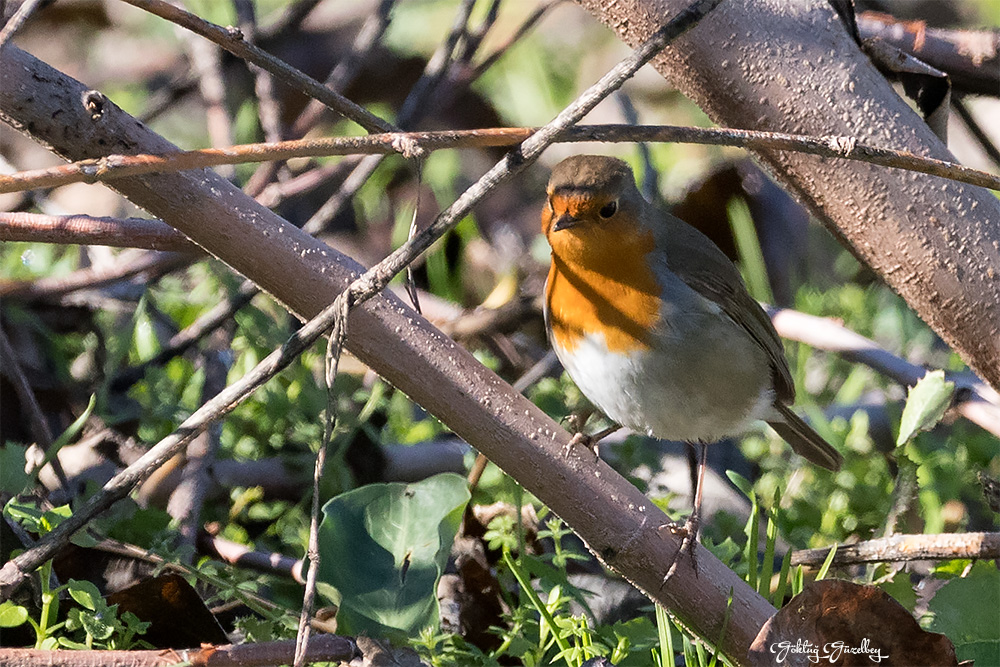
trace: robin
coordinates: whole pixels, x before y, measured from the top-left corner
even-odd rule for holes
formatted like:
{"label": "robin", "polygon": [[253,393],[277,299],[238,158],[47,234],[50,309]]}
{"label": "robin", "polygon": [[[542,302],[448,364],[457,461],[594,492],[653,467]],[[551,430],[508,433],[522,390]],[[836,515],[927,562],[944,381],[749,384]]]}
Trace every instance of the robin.
{"label": "robin", "polygon": [[764,420],[800,455],[823,468],[838,470],[843,457],[789,408],[795,389],[780,340],[767,314],[748,293],[738,271],[725,254],[697,229],[645,201],[637,188],[632,171],[624,161],[606,156],[586,155],[568,158],[554,168],[547,187],[548,202],[541,215],[542,229],[551,247],[551,264],[546,284],[545,319],[551,343],[561,363],[586,397],[616,424],[654,437],[691,443],[700,454],[693,512],[679,532],[685,535],[680,554],[697,538],[705,463],[705,444],[741,433],[756,420]]}

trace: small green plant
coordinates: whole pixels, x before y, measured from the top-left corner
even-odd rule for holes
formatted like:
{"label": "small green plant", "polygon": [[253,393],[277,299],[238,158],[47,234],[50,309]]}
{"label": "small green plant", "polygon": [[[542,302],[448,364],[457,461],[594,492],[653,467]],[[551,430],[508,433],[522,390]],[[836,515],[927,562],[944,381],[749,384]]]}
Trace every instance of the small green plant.
{"label": "small green plant", "polygon": [[[31,617],[28,609],[9,600],[0,605],[0,627],[17,627],[27,622],[36,634],[35,648],[50,650],[60,648],[86,649],[99,648],[110,649],[153,648],[148,643],[139,638],[150,626],[130,612],[117,614],[117,605],[107,605],[96,586],[90,582],[71,579],[65,584],[53,587],[52,561],[47,561],[38,569],[41,605],[37,620]],[[32,532],[43,536],[72,514],[68,505],[44,511],[32,505],[12,500],[4,507],[4,513]],[[64,590],[79,606],[68,610],[64,620],[59,621],[60,597]]]}

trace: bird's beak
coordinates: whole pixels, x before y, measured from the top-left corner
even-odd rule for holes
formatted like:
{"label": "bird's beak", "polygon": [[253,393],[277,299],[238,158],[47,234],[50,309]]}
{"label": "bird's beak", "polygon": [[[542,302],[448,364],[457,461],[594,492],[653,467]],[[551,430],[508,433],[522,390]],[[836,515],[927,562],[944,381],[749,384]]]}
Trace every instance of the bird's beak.
{"label": "bird's beak", "polygon": [[564,213],[556,217],[551,227],[551,231],[558,231],[571,228],[579,224],[580,219],[573,216],[569,213]]}

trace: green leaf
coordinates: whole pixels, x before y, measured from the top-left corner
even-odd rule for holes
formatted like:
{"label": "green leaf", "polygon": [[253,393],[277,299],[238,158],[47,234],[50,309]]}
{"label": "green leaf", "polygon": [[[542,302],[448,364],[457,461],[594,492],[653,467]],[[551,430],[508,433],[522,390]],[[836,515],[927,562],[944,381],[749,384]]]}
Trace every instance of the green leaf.
{"label": "green leaf", "polygon": [[0,493],[12,495],[17,495],[23,492],[32,479],[25,470],[26,461],[25,454],[27,447],[9,441],[5,446],[0,447]]}
{"label": "green leaf", "polygon": [[89,419],[96,405],[96,395],[92,394],[90,398],[87,406],[81,415],[61,434],[56,439],[47,450],[43,462],[34,470],[36,475],[44,466],[50,463],[64,446],[76,439]]}
{"label": "green leaf", "polygon": [[28,531],[37,533],[41,532],[40,524],[44,512],[33,503],[27,503],[19,501],[15,496],[4,506],[4,513],[11,518],[19,523]]}
{"label": "green leaf", "polygon": [[745,495],[753,501],[755,496],[752,483],[744,477],[733,471],[727,470],[726,475],[735,486]]}
{"label": "green leaf", "polygon": [[892,579],[878,583],[878,587],[888,594],[909,611],[913,613],[917,603],[917,596],[913,586],[910,581],[909,574],[901,571],[895,573]]}
{"label": "green leaf", "polygon": [[67,585],[67,588],[70,595],[76,602],[88,610],[93,611],[104,605],[104,601],[97,587],[91,581],[70,579]]}
{"label": "green leaf", "polygon": [[951,403],[955,388],[954,383],[946,380],[942,370],[929,372],[910,389],[900,422],[900,429],[896,445],[900,446],[909,441],[918,431],[931,429],[938,423]]}
{"label": "green leaf", "polygon": [[955,646],[959,661],[974,660],[976,665],[1000,665],[1000,626],[997,622],[996,610],[1000,608],[1000,574],[990,561],[976,562],[966,577],[952,579],[935,594],[928,606],[934,617],[929,629],[946,635]]}
{"label": "green leaf", "polygon": [[[87,650],[91,648],[86,644],[81,642],[77,642],[65,637],[59,637],[58,639],[54,638],[50,638],[54,642],[58,641],[58,646],[72,650]],[[46,647],[50,650],[57,648],[56,646]]]}
{"label": "green leaf", "polygon": [[366,633],[390,638],[415,635],[423,628],[438,621],[436,587],[470,496],[465,478],[447,472],[409,486],[400,483],[368,485],[340,495],[326,504],[319,534],[320,565],[319,578],[335,587],[341,593],[341,605],[337,616],[338,629],[348,634]]}
{"label": "green leaf", "polygon": [[0,628],[10,628],[19,626],[26,622],[28,618],[28,614],[27,609],[8,600],[0,604]]}
{"label": "green leaf", "polygon": [[734,198],[727,204],[727,211],[731,227],[738,252],[743,275],[749,292],[757,300],[773,303],[774,299],[767,276],[767,272],[758,234],[750,211],[744,199]]}
{"label": "green leaf", "polygon": [[80,613],[80,620],[86,632],[96,640],[104,641],[111,637],[111,636],[118,627],[116,615],[116,610],[117,604],[113,607],[109,607],[105,606],[94,613]]}

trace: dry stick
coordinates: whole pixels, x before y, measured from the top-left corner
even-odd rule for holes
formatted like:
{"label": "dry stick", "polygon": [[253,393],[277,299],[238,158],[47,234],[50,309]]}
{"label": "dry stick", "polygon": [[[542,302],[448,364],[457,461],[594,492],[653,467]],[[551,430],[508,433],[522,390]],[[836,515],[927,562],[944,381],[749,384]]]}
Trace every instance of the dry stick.
{"label": "dry stick", "polygon": [[47,298],[55,298],[76,290],[96,288],[142,273],[164,274],[186,264],[191,260],[188,255],[177,253],[161,253],[153,251],[146,251],[130,259],[121,258],[118,266],[82,269],[67,275],[40,279],[33,281],[22,281],[0,280],[0,298],[7,297],[26,301]]}
{"label": "dry stick", "polygon": [[952,105],[962,122],[979,143],[983,150],[996,166],[1000,167],[1000,150],[989,136],[983,129],[962,98],[957,96],[952,98]]}
{"label": "dry stick", "polygon": [[[170,494],[166,511],[178,525],[179,546],[195,546],[202,522],[202,509],[212,484],[211,467],[215,462],[221,436],[221,426],[218,422],[204,430],[188,444],[180,481]],[[210,349],[203,356],[203,365],[205,376],[202,392],[202,399],[216,395],[225,385],[228,367],[223,360],[223,355],[220,350]],[[193,552],[185,557],[190,558]]]}
{"label": "dry stick", "polygon": [[353,282],[333,303],[304,325],[280,348],[270,354],[243,377],[196,410],[178,429],[156,444],[132,464],[109,480],[103,488],[49,533],[34,547],[9,560],[0,570],[0,600],[5,600],[43,563],[53,557],[74,533],[126,495],[155,469],[166,462],[207,425],[228,413],[243,399],[289,364],[335,323],[340,314],[340,300],[357,305],[377,294],[380,288],[462,217],[500,182],[526,166],[569,125],[583,116],[602,99],[619,87],[643,64],[717,5],[722,0],[697,0],[691,6],[672,20],[560,114],[555,120],[530,138],[517,150],[510,153],[462,195],[423,232]]}
{"label": "dry stick", "polygon": [[[415,122],[424,114],[431,96],[447,72],[456,45],[466,29],[475,0],[463,0],[456,14],[451,28],[445,38],[425,65],[425,69],[404,100],[397,118],[398,125],[405,127]],[[373,156],[359,160],[335,194],[316,210],[303,226],[304,231],[313,235],[320,233],[355,195],[382,162],[385,156]],[[423,151],[411,148],[410,152],[418,156]],[[413,146],[404,142],[404,146]]]}
{"label": "dry stick", "polygon": [[[853,362],[862,363],[906,386],[912,386],[928,372],[926,368],[912,364],[894,355],[863,336],[828,318],[819,317],[791,310],[766,307],[777,331],[784,338],[804,343],[816,348],[836,353]],[[957,403],[956,410],[969,420],[1000,438],[1000,395],[980,380],[969,381],[959,377],[950,377],[961,387],[968,390],[968,396]]]}
{"label": "dry stick", "polygon": [[460,49],[455,52],[454,60],[459,63],[469,63],[479,48],[483,40],[495,24],[498,17],[501,0],[492,0],[486,15],[476,28],[471,30],[467,29],[463,32],[461,42],[457,45]]}
{"label": "dry stick", "polygon": [[[1000,533],[990,532],[978,533],[901,535],[865,541],[848,545],[838,545],[832,565],[849,565],[879,562],[898,562],[923,560],[980,559],[1000,559]],[[793,551],[791,558],[791,565],[821,565],[829,554],[830,547]]]}
{"label": "dry stick", "polygon": [[[105,667],[109,665],[127,665],[131,667],[171,667],[181,664],[196,667],[266,667],[289,663],[295,644],[291,641],[280,641],[221,646],[208,645],[192,649],[164,649],[124,651],[112,650],[55,651],[38,649],[0,648],[0,664],[27,667]],[[306,653],[309,662],[331,662],[339,664],[350,662],[360,654],[357,644],[351,638],[328,634],[315,637],[309,642]]]}
{"label": "dry stick", "polygon": [[302,577],[302,560],[275,552],[266,552],[253,550],[245,545],[202,531],[198,537],[198,546],[200,551],[216,557],[221,561],[237,567],[252,569],[258,571],[288,577],[301,584],[305,582]]}
{"label": "dry stick", "polygon": [[428,61],[421,76],[412,88],[403,103],[399,113],[399,125],[404,126],[410,123],[425,105],[431,92],[436,88],[446,74],[457,44],[466,33],[469,20],[476,0],[462,0],[450,30],[442,44],[437,48]]}
{"label": "dry stick", "polygon": [[487,70],[491,67],[519,40],[532,28],[536,25],[549,10],[565,0],[549,0],[534,11],[518,28],[509,39],[499,46],[488,56],[472,70],[469,80],[473,81],[477,79]]}
{"label": "dry stick", "polygon": [[[222,50],[217,46],[175,25],[173,27],[186,51],[190,62],[191,69],[194,73],[197,87],[205,106],[206,127],[210,143],[214,147],[223,147],[232,144],[234,135],[232,122],[226,106],[226,86],[222,69]],[[231,165],[219,172],[228,179],[235,177],[235,170]]]}
{"label": "dry stick", "polygon": [[[120,177],[298,157],[325,157],[343,155],[379,155],[402,152],[406,145],[425,152],[445,149],[513,146],[533,135],[537,128],[489,128],[485,129],[375,134],[362,137],[343,137],[290,141],[277,144],[248,144],[222,149],[207,149],[152,155],[113,155],[74,162],[66,165],[0,176],[0,193],[16,192],[36,188],[52,187],[78,182],[109,182]],[[567,129],[557,142],[666,142],[732,146],[756,150],[782,150],[811,154],[823,157],[860,161],[927,174],[1000,191],[1000,177],[953,162],[920,156],[904,151],[880,148],[857,142],[849,137],[827,136],[823,137],[723,128],[700,128],[669,126],[581,125]]]}
{"label": "dry stick", "polygon": [[283,14],[276,19],[272,24],[261,31],[263,37],[270,40],[277,39],[290,31],[297,30],[308,15],[323,0],[296,0],[285,8]]}
{"label": "dry stick", "polygon": [[[275,94],[275,83],[273,77],[259,67],[248,63],[247,66],[254,78],[254,86],[257,102],[259,124],[263,131],[266,141],[273,142],[302,135],[289,135],[285,132],[281,117],[280,105]],[[232,0],[240,28],[248,42],[257,43],[259,34],[255,8],[252,0]],[[272,181],[282,172],[285,163],[281,161],[261,164],[244,186],[244,190],[253,196],[259,193],[265,183]],[[281,173],[283,177],[288,173]]]}
{"label": "dry stick", "polygon": [[0,49],[2,49],[13,36],[24,24],[30,17],[35,12],[46,4],[50,4],[55,0],[25,0],[0,30]]}
{"label": "dry stick", "polygon": [[306,553],[308,563],[302,607],[297,632],[293,666],[299,667],[303,664],[311,628],[309,622],[313,610],[319,567],[319,550],[318,539],[321,486],[328,450],[336,425],[336,397],[333,389],[339,366],[340,357],[347,334],[347,319],[350,307],[348,290],[338,295],[331,307],[335,317],[329,339],[325,362],[325,376],[327,391],[327,402],[324,418],[324,434],[315,460],[309,536]]}
{"label": "dry stick", "polygon": [[[270,142],[283,140],[280,106],[275,96],[274,80],[262,69],[250,63],[249,68],[254,77],[255,94],[258,102],[258,118],[266,140]],[[257,42],[259,34],[254,3],[249,0],[233,0],[240,28],[249,43]]]}
{"label": "dry stick", "polygon": [[[363,64],[383,35],[389,24],[391,10],[397,0],[381,0],[376,13],[368,18],[359,31],[347,55],[342,58],[331,71],[323,84],[340,94],[355,79]],[[302,137],[317,123],[326,107],[320,102],[311,98],[305,107],[291,124],[290,133],[292,137]],[[244,191],[257,198],[265,192],[283,161],[274,161],[260,166],[245,184]],[[279,188],[284,189],[286,184],[280,184]],[[325,178],[318,182],[326,182]]]}
{"label": "dry stick", "polygon": [[200,253],[200,249],[183,234],[160,220],[144,218],[126,218],[98,217],[77,214],[62,216],[23,212],[0,212],[0,241],[18,241],[63,244],[98,245],[149,250]]}
{"label": "dry stick", "polygon": [[[378,43],[390,23],[391,10],[397,0],[381,0],[376,12],[366,20],[358,32],[349,52],[341,59],[331,71],[324,84],[334,90],[341,92],[353,81],[367,57]],[[318,121],[325,107],[317,100],[310,100],[291,126],[291,131],[294,136],[302,136]]]}
{"label": "dry stick", "polygon": [[217,44],[231,53],[273,74],[286,84],[325,104],[345,117],[357,123],[368,131],[393,132],[393,126],[365,109],[331,90],[302,72],[259,48],[245,42],[238,30],[215,25],[161,0],[122,0],[127,3],[181,26]]}

